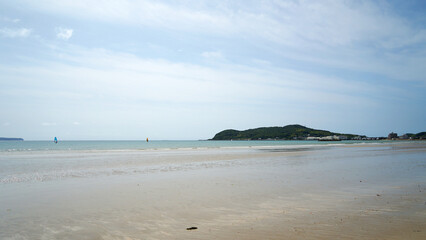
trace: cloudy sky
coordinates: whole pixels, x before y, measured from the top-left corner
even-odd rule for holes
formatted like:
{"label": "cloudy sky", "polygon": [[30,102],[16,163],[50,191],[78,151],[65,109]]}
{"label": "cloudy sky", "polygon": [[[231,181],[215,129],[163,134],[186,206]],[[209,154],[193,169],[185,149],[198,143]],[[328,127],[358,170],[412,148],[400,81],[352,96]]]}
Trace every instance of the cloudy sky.
{"label": "cloudy sky", "polygon": [[296,123],[315,128],[339,132],[365,134],[369,136],[383,136],[392,131],[399,133],[426,131],[426,1],[370,1],[348,0],[298,1],[294,0],[232,1],[101,1],[82,0],[0,1],[0,137],[22,137],[28,140],[49,140],[56,136],[62,139],[166,139],[207,139],[223,129],[244,129],[265,126],[282,126]]}

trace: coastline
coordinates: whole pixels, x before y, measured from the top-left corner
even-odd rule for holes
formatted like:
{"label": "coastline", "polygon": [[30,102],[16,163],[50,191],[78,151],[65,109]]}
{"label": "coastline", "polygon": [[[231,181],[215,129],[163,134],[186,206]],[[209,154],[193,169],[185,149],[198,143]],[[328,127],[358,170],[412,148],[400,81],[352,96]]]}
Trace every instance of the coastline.
{"label": "coastline", "polygon": [[[0,179],[16,180],[21,176],[23,181],[0,181],[1,200],[0,238],[5,239],[83,239],[263,239],[424,239],[426,235],[426,142],[398,142],[387,143],[307,145],[216,148],[142,150],[121,150],[22,152],[0,152],[2,168]],[[185,229],[193,226],[199,229],[191,231]]]}
{"label": "coastline", "polygon": [[148,150],[164,150],[187,149],[233,148],[262,147],[268,147],[272,146],[285,147],[303,145],[313,145],[315,146],[340,144],[344,145],[361,144],[380,144],[412,142],[420,142],[424,140],[353,140],[331,141],[303,140],[237,140],[233,141],[227,140],[199,140],[195,141],[187,140],[183,141],[173,140],[152,140],[149,142],[137,140],[124,140],[120,141],[112,140],[95,141],[90,140],[78,141],[71,140],[67,141],[60,141],[57,145],[50,141],[8,141],[0,142],[0,153],[9,152],[39,152],[76,151],[130,151],[139,150],[143,151]]}

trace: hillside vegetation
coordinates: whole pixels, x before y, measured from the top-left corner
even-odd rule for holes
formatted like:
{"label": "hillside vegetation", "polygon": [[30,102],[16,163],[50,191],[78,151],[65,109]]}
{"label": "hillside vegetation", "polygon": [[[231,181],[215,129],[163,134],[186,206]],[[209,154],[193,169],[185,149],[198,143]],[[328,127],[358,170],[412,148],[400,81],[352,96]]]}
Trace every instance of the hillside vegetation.
{"label": "hillside vegetation", "polygon": [[421,132],[416,134],[408,133],[407,132],[407,136],[412,138],[413,139],[426,139],[426,132]]}
{"label": "hillside vegetation", "polygon": [[211,140],[265,140],[269,139],[290,140],[305,139],[308,137],[322,137],[334,135],[346,136],[349,140],[359,135],[350,134],[346,134],[336,133],[324,130],[319,130],[305,127],[305,126],[294,124],[296,125],[289,125],[282,127],[263,127],[254,129],[250,129],[242,131],[235,130],[231,129],[222,131],[216,134]]}

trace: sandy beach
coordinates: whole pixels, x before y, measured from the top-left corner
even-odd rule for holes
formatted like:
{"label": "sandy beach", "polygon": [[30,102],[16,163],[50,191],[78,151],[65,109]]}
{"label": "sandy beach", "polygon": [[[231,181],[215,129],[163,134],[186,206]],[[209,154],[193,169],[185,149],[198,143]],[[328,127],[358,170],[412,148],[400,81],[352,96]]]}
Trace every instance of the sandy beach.
{"label": "sandy beach", "polygon": [[[176,149],[158,150],[26,152],[1,153],[0,198],[0,239],[338,239],[426,239],[426,141],[316,146]],[[187,230],[190,226],[198,229]]]}

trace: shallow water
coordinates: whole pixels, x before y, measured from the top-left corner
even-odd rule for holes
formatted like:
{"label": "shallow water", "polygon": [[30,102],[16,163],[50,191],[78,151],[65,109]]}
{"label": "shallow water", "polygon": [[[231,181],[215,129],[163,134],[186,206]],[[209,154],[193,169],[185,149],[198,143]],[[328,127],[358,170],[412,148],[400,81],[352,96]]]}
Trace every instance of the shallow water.
{"label": "shallow water", "polygon": [[229,141],[160,141],[153,140],[148,142],[144,141],[61,141],[56,144],[52,141],[0,141],[0,152],[33,151],[82,150],[141,150],[164,149],[176,149],[209,148],[245,147],[264,146],[284,146],[313,145],[348,144],[371,143],[382,143],[387,141],[346,141],[332,142],[310,141]]}

